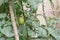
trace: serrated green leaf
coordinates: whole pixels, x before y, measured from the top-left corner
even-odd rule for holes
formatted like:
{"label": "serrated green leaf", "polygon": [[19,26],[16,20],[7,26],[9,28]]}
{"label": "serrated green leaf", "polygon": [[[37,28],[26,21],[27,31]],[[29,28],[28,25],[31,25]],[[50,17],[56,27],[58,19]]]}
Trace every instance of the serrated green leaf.
{"label": "serrated green leaf", "polygon": [[22,25],[19,27],[19,33],[23,34],[22,35],[22,36],[26,36],[27,31],[26,30],[26,26]]}
{"label": "serrated green leaf", "polygon": [[0,21],[0,27],[6,23],[6,22],[7,21],[4,20]]}
{"label": "serrated green leaf", "polygon": [[32,26],[35,28],[40,26],[40,22],[37,20],[38,21],[35,20],[33,21],[32,22]]}
{"label": "serrated green leaf", "polygon": [[19,28],[19,34],[21,37],[20,36],[21,40],[26,40],[27,36],[27,30],[25,25],[21,25]]}
{"label": "serrated green leaf", "polygon": [[0,31],[0,37],[4,36],[3,35]]}
{"label": "serrated green leaf", "polygon": [[4,25],[4,27],[11,26],[13,24],[9,21],[7,21]]}
{"label": "serrated green leaf", "polygon": [[28,30],[28,35],[33,38],[34,38],[38,37],[36,33],[33,31],[29,29]]}
{"label": "serrated green leaf", "polygon": [[0,40],[4,40],[6,39],[2,37],[1,39],[0,37]]}
{"label": "serrated green leaf", "polygon": [[5,36],[9,37],[13,37],[14,35],[12,32],[12,28],[10,27],[4,27],[4,28],[0,30],[2,34],[3,33]]}
{"label": "serrated green leaf", "polygon": [[39,37],[47,37],[47,31],[44,29],[40,27],[36,28],[37,31],[36,31]]}
{"label": "serrated green leaf", "polygon": [[58,30],[53,29],[55,28],[49,27],[47,28],[49,29],[47,29],[50,34],[57,40],[60,40],[58,37],[59,35],[57,31]]}
{"label": "serrated green leaf", "polygon": [[27,1],[30,6],[31,4],[31,10],[34,14],[36,12],[38,8],[38,4],[40,3],[40,0],[31,0],[33,1],[29,0]]}
{"label": "serrated green leaf", "polygon": [[4,0],[0,0],[0,6],[3,4]]}
{"label": "serrated green leaf", "polygon": [[5,40],[14,40],[14,38],[8,38]]}
{"label": "serrated green leaf", "polygon": [[34,13],[37,11],[38,7],[38,5],[34,4],[32,5],[35,5],[30,8],[33,10],[30,10]]}
{"label": "serrated green leaf", "polygon": [[5,18],[7,16],[6,13],[0,13],[0,19],[3,18]]}

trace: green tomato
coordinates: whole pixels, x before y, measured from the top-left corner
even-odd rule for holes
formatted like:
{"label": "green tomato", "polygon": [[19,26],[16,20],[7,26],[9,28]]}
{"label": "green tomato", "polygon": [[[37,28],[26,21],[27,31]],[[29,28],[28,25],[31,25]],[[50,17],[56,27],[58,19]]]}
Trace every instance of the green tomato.
{"label": "green tomato", "polygon": [[24,18],[23,17],[19,17],[19,23],[20,25],[24,24]]}

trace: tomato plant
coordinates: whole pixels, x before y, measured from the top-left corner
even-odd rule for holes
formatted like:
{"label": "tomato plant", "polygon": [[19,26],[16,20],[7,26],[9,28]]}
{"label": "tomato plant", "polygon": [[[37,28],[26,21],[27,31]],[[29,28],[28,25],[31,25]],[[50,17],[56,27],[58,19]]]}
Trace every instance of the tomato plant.
{"label": "tomato plant", "polygon": [[[41,25],[39,21],[36,17],[36,16],[32,14],[35,14],[38,8],[38,4],[43,2],[40,0],[10,0],[14,13],[14,17],[17,25],[19,37],[19,40],[50,40],[48,39],[55,40],[60,40],[59,35],[60,37],[60,35],[55,27],[53,27],[54,25],[57,21],[57,19],[56,18],[52,18],[48,17],[48,20],[45,15],[42,15],[45,19],[47,23],[47,28],[46,25]],[[11,17],[9,13],[10,12],[9,7],[9,0],[0,0],[0,40],[16,40],[14,37],[13,29],[12,24]],[[27,10],[24,9],[24,5],[27,9]],[[52,0],[48,0],[51,2],[52,4]],[[40,13],[39,15],[41,16]],[[28,9],[29,9],[29,10],[28,11]]]}

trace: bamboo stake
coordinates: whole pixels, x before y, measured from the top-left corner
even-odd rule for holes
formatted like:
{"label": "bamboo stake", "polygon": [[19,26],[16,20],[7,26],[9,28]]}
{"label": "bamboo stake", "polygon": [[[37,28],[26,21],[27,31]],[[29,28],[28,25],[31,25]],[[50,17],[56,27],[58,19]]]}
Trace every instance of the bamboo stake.
{"label": "bamboo stake", "polygon": [[15,40],[19,40],[19,37],[17,27],[14,17],[14,14],[13,9],[10,3],[9,2],[9,7],[11,19],[12,24],[15,37]]}

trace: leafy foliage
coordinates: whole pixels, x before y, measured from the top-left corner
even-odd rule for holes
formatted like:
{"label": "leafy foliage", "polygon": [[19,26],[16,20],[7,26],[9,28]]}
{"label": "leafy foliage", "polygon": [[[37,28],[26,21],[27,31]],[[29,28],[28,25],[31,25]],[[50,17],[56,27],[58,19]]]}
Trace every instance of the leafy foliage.
{"label": "leafy foliage", "polygon": [[5,0],[0,0],[0,7],[4,1]]}
{"label": "leafy foliage", "polygon": [[[14,10],[14,12],[16,23],[18,27],[18,32],[20,36],[20,40],[47,40],[51,38],[53,40],[60,40],[59,35],[60,37],[60,35],[57,30],[57,29],[53,27],[56,22],[55,23],[56,20],[57,19],[48,17],[49,21],[48,19],[47,22],[48,25],[46,29],[46,25],[41,25],[39,21],[36,17],[36,16],[33,15],[34,12],[35,14],[38,8],[38,4],[43,2],[40,1],[42,0],[14,0],[12,1],[11,2],[12,6]],[[14,40],[14,34],[12,28],[13,30],[12,25],[10,17],[9,10],[8,5],[9,7],[8,0],[0,0],[0,8],[1,6],[0,15],[0,40]],[[18,20],[19,18],[20,17],[24,17],[24,23],[21,25],[20,25]],[[30,8],[30,10],[28,11],[23,9],[23,3],[27,4],[25,6],[28,10]],[[49,1],[52,2],[51,0]],[[43,17],[45,18],[44,15]],[[28,5],[29,7],[27,7]],[[23,2],[22,3],[22,1],[23,1]]]}

